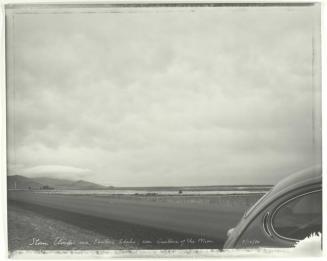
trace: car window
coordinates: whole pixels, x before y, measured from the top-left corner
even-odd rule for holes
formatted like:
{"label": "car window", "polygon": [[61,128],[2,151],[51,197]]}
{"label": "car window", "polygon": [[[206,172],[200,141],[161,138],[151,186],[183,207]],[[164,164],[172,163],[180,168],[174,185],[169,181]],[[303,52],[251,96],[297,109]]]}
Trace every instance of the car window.
{"label": "car window", "polygon": [[290,239],[301,240],[311,234],[320,232],[321,234],[322,228],[322,191],[316,191],[315,192],[307,193],[305,194],[290,200],[280,206],[273,216],[272,225],[274,230],[279,236]]}

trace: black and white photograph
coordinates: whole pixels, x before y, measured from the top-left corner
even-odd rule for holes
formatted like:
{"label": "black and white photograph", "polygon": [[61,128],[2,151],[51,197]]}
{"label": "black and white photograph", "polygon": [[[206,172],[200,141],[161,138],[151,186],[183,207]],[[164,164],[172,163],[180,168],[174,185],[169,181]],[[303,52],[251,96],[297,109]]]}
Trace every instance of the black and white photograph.
{"label": "black and white photograph", "polygon": [[77,259],[81,253],[124,255],[130,257],[155,253],[170,256],[188,254],[223,256],[234,255],[241,257],[247,255],[322,256],[322,138],[321,49],[321,2],[267,2],[251,3],[193,2],[69,3],[21,3],[5,5],[6,125],[8,254],[10,258],[22,258],[29,254],[51,254],[69,253]]}

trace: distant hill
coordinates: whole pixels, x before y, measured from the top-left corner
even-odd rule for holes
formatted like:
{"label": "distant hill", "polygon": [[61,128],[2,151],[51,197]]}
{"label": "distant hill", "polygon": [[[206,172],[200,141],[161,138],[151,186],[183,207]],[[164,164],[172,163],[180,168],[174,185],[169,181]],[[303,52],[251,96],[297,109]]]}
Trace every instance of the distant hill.
{"label": "distant hill", "polygon": [[73,182],[71,185],[72,188],[81,189],[100,189],[105,188],[107,187],[94,183],[81,180],[78,180],[80,181]]}
{"label": "distant hill", "polygon": [[56,189],[102,189],[107,187],[98,184],[82,180],[75,181],[63,179],[49,178],[45,177],[42,177],[38,178],[33,178],[32,180],[55,188]]}
{"label": "distant hill", "polygon": [[8,176],[7,179],[7,188],[10,189],[30,189],[28,188],[35,189],[39,189],[44,185],[31,179],[23,176],[17,175],[13,175],[15,176]]}
{"label": "distant hill", "polygon": [[8,189],[14,189],[16,183],[16,189],[39,189],[43,187],[53,188],[59,190],[97,190],[101,189],[120,190],[137,190],[160,191],[174,191],[178,190],[185,191],[213,191],[248,190],[252,191],[263,190],[269,190],[273,185],[231,185],[209,186],[177,186],[169,187],[165,186],[161,187],[156,186],[154,187],[119,187],[105,186],[90,182],[82,180],[75,181],[64,179],[43,177],[35,178],[29,178],[19,175],[13,176],[7,176],[8,184]]}
{"label": "distant hill", "polygon": [[71,184],[72,182],[71,180],[61,179],[52,178],[44,177],[41,177],[37,178],[29,178],[32,180],[39,183],[47,185],[51,187],[56,187],[56,188],[60,187],[64,187],[68,185],[66,184]]}
{"label": "distant hill", "polygon": [[8,189],[14,189],[15,187],[15,181],[16,183],[16,188],[19,189],[39,189],[42,187],[47,186],[51,188],[58,189],[105,189],[106,187],[104,186],[82,180],[76,181],[61,179],[43,177],[37,178],[28,178],[23,176],[17,175],[13,176],[8,176]]}

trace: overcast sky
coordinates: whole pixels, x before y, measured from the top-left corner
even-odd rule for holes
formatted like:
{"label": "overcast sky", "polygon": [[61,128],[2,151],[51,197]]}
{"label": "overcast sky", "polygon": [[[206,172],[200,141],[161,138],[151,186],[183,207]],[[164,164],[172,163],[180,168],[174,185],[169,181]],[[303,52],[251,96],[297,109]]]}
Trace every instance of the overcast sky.
{"label": "overcast sky", "polygon": [[320,122],[312,119],[319,111],[313,109],[313,94],[319,97],[321,88],[313,80],[313,73],[319,73],[313,67],[317,51],[313,44],[319,40],[314,32],[318,25],[313,20],[319,16],[318,8],[310,7],[281,7],[239,8],[217,7],[213,8],[165,8],[103,9],[88,14],[85,9],[63,14],[51,12],[14,13],[8,16],[8,162],[10,175],[45,176],[87,180],[106,185],[123,186],[251,184],[273,184],[291,172],[320,162]]}

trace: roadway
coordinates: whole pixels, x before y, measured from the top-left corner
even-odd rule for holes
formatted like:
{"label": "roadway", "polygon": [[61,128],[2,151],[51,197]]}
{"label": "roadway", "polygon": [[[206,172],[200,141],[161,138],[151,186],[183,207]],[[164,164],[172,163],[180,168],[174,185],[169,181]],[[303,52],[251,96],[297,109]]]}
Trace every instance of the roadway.
{"label": "roadway", "polygon": [[[145,227],[148,229],[156,229],[191,235],[195,235],[223,242],[226,238],[226,233],[228,229],[234,226],[240,219],[244,211],[243,209],[235,210],[232,212],[208,205],[183,204],[172,202],[152,202],[148,200],[132,200],[128,198],[122,198],[106,196],[78,195],[65,195],[41,193],[34,193],[30,191],[10,191],[8,194],[8,200],[18,202],[21,204],[32,204],[39,207],[50,208],[53,210],[63,211],[75,214],[76,223],[77,223],[78,215],[90,217],[94,217],[95,222],[100,220],[110,220],[122,222],[128,224],[133,224]],[[93,222],[89,218],[86,223]]]}

